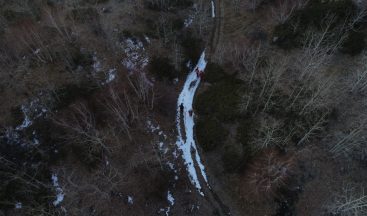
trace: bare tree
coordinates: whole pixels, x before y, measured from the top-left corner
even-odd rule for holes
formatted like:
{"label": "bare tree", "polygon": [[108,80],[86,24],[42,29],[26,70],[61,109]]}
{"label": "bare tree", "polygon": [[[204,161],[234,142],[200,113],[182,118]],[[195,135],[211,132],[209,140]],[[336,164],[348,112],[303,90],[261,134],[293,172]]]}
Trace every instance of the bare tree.
{"label": "bare tree", "polygon": [[277,146],[281,143],[282,139],[279,133],[281,130],[281,124],[274,119],[269,119],[267,120],[263,119],[259,128],[257,132],[259,134],[253,139],[252,144],[255,150],[259,151],[268,148],[272,147]]}
{"label": "bare tree", "polygon": [[118,94],[114,88],[112,87],[111,86],[109,90],[110,94],[110,99],[107,99],[104,101],[108,111],[114,116],[114,118],[119,124],[118,123],[119,126],[124,132],[128,137],[130,141],[131,140],[133,139],[130,132],[130,128],[133,121],[134,121],[139,117],[138,108],[134,103],[125,90],[123,91],[122,95]]}
{"label": "bare tree", "polygon": [[322,77],[324,76],[317,75],[315,81],[310,84],[311,86],[310,85],[311,90],[309,96],[303,101],[303,105],[300,107],[300,111],[299,114],[302,115],[306,114],[318,109],[326,107],[331,103],[331,96],[333,91],[335,91],[333,88],[335,82],[332,78],[331,76],[324,78]]}
{"label": "bare tree", "polygon": [[59,175],[63,177],[63,190],[66,195],[65,197],[64,204],[67,208],[68,212],[77,215],[82,215],[90,211],[90,206],[94,206],[97,211],[102,211],[109,206],[113,194],[120,190],[121,186],[127,183],[126,179],[126,175],[123,174],[118,170],[110,165],[101,167],[100,167],[93,172],[87,175],[81,174],[72,169],[62,169],[63,175]]}
{"label": "bare tree", "polygon": [[336,144],[333,144],[330,149],[330,152],[336,157],[340,157],[343,153],[347,155],[358,149],[366,142],[366,137],[362,134],[366,132],[365,131],[367,123],[366,118],[365,116],[362,116],[356,124],[351,128],[347,131],[339,135],[339,139]]}
{"label": "bare tree", "polygon": [[[300,145],[305,143],[309,141],[311,137],[315,136],[316,134],[324,129],[324,125],[326,122],[326,117],[327,113],[325,113],[308,129],[307,129],[303,135],[303,136],[297,143],[297,145]],[[303,127],[301,124],[299,127]]]}
{"label": "bare tree", "polygon": [[55,27],[59,34],[64,40],[68,42],[72,42],[72,36],[70,32],[66,29],[66,25],[61,18],[60,18],[58,13],[56,11],[56,17],[54,12],[53,14],[51,10],[44,9],[49,18],[49,20],[51,23],[53,27]]}
{"label": "bare tree", "polygon": [[151,109],[153,109],[154,103],[154,91],[152,83],[149,81],[145,74],[146,73],[137,73],[136,75],[132,76],[127,76],[130,86],[133,90],[140,102],[141,102]]}
{"label": "bare tree", "polygon": [[325,206],[328,213],[330,213],[334,215],[347,216],[362,216],[367,214],[367,196],[364,191],[364,187],[357,187],[350,184],[348,184],[343,187],[341,192],[334,195],[333,199],[330,203]]}
{"label": "bare tree", "polygon": [[69,132],[65,135],[64,139],[77,144],[87,149],[87,155],[93,159],[95,153],[99,152],[103,152],[110,153],[110,147],[105,143],[106,138],[104,133],[97,128],[95,120],[93,113],[89,110],[85,104],[80,103],[72,106],[72,112],[69,113],[67,117],[63,118],[54,119],[55,123],[65,128]]}
{"label": "bare tree", "polygon": [[264,1],[265,0],[263,0],[247,0],[245,4],[247,8],[253,11],[254,13],[255,11]]}
{"label": "bare tree", "polygon": [[298,10],[304,7],[310,1],[308,0],[279,0],[275,2],[276,6],[272,8],[272,16],[278,23],[282,24],[284,23],[293,15],[294,11]]}
{"label": "bare tree", "polygon": [[193,21],[193,25],[195,29],[197,34],[200,36],[202,36],[207,33],[210,26],[211,20],[210,12],[210,8],[208,6],[208,1],[200,0],[198,0],[196,5],[196,9],[195,18]]}
{"label": "bare tree", "polygon": [[361,69],[358,70],[355,75],[354,79],[351,83],[351,88],[349,89],[353,92],[363,92],[367,87],[367,67],[366,63],[367,57],[367,53],[363,53],[363,54],[361,57],[360,62],[363,64]]}
{"label": "bare tree", "polygon": [[239,63],[246,71],[250,72],[250,79],[249,84],[251,85],[256,72],[258,70],[261,58],[262,57],[264,56],[264,52],[262,44],[261,43],[257,45],[258,46],[245,47],[240,51],[235,51],[236,59],[238,59]]}
{"label": "bare tree", "polygon": [[267,152],[261,159],[252,164],[249,171],[250,175],[249,174],[248,180],[252,187],[256,196],[263,195],[269,197],[277,195],[278,190],[286,185],[289,178],[294,172],[294,157],[286,157],[288,158],[281,157],[273,152]]}
{"label": "bare tree", "polygon": [[[312,31],[307,33],[301,55],[296,58],[296,70],[299,74],[296,80],[298,80],[289,97],[289,104],[287,109],[292,109],[301,101],[299,101],[308,89],[313,85],[319,88],[315,92],[314,96],[318,96],[331,86],[327,76],[314,76],[317,74],[330,63],[331,59],[346,37],[342,27],[338,30],[334,29],[331,33],[331,29],[335,19],[335,15],[329,15],[324,18],[324,24],[321,32]],[[318,85],[313,84],[315,81],[321,85]],[[325,78],[328,80],[320,80],[320,78]]]}

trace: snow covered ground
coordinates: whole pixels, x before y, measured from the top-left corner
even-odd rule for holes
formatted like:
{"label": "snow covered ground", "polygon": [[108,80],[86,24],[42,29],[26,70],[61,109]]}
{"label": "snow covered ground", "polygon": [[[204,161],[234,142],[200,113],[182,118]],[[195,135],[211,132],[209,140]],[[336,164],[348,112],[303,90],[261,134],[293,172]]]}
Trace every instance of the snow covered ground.
{"label": "snow covered ground", "polygon": [[64,199],[64,195],[63,191],[58,182],[58,178],[56,174],[53,174],[51,177],[53,184],[54,187],[56,192],[56,198],[53,202],[54,207],[55,206],[58,206],[63,200]]}
{"label": "snow covered ground", "polygon": [[108,69],[108,70],[103,67],[102,63],[97,56],[97,53],[94,53],[93,57],[93,61],[92,68],[93,68],[92,75],[93,77],[98,79],[98,77],[104,78],[100,81],[101,86],[102,85],[105,85],[113,81],[117,76],[117,72],[116,68],[112,68]]}
{"label": "snow covered ground", "polygon": [[[158,124],[148,119],[147,124],[147,130],[153,134],[158,135],[160,141],[157,142],[157,146],[159,150],[159,153],[163,156],[168,154],[169,152],[169,146],[168,148],[169,143],[167,143],[167,135],[166,135]],[[167,198],[168,206],[159,210],[159,212],[164,213],[164,215],[169,216],[170,212],[173,207],[175,203],[175,199],[172,192],[171,193],[171,189],[174,190],[176,186],[176,181],[178,180],[177,171],[176,167],[174,163],[169,161],[165,161],[165,163],[173,173],[175,173],[174,181],[170,184],[170,188],[172,188],[167,191]],[[174,160],[178,157],[175,151],[172,152]]]}
{"label": "snow covered ground", "polygon": [[215,18],[215,5],[213,0],[211,2],[212,16],[212,18]]}
{"label": "snow covered ground", "polygon": [[[201,55],[201,56],[196,66],[189,74],[187,78],[183,88],[179,96],[177,106],[177,114],[176,121],[178,133],[178,138],[176,143],[178,147],[182,152],[182,157],[185,163],[186,169],[192,184],[196,187],[200,194],[204,196],[197,171],[199,168],[201,177],[203,178],[209,188],[209,186],[204,165],[202,164],[199,153],[196,146],[193,129],[194,129],[194,120],[195,114],[190,115],[189,111],[192,110],[192,106],[195,93],[200,81],[195,71],[196,68],[201,71],[204,71],[207,63],[205,59],[205,50]],[[182,131],[181,126],[181,120],[183,118],[184,127],[184,131],[186,139],[184,140]],[[184,108],[182,113],[180,106],[182,104]],[[181,118],[181,114],[183,117]]]}
{"label": "snow covered ground", "polygon": [[41,102],[40,98],[44,96],[41,94],[40,93],[39,97],[35,98],[27,103],[26,103],[21,106],[21,110],[24,116],[24,120],[23,120],[22,124],[18,125],[15,129],[19,131],[23,130],[23,129],[27,128],[33,124],[33,121],[49,112],[48,107]]}
{"label": "snow covered ground", "polygon": [[[126,56],[122,61],[122,63],[129,71],[140,70],[144,68],[148,65],[149,61],[149,58],[145,50],[144,43],[140,39],[134,38],[128,38],[121,43],[121,47],[122,47]],[[150,39],[147,37],[145,37],[146,42],[150,44]]]}

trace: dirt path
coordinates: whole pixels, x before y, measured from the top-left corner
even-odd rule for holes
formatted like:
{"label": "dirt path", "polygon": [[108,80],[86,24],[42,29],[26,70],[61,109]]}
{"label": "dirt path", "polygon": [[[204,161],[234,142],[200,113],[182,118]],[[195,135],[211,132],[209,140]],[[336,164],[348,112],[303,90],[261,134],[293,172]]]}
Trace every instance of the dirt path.
{"label": "dirt path", "polygon": [[208,60],[210,60],[212,55],[214,54],[216,50],[219,43],[222,30],[223,26],[223,21],[224,9],[222,5],[222,0],[213,0],[215,8],[215,12],[214,25],[211,34],[208,47],[209,47],[209,51],[207,55],[208,55]]}

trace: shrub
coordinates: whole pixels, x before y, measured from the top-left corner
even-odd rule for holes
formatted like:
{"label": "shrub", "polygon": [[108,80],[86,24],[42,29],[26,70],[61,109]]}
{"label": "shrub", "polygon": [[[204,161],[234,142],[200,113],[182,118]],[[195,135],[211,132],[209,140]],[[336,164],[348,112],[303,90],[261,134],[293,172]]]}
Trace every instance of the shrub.
{"label": "shrub", "polygon": [[243,149],[241,145],[239,144],[229,144],[225,146],[224,151],[222,155],[222,160],[225,171],[230,172],[234,172],[238,170],[241,166],[243,164],[246,162],[246,158],[244,158]]}
{"label": "shrub", "polygon": [[[252,136],[251,135],[252,131],[253,133],[253,129],[258,127],[257,123],[250,117],[252,116],[247,116],[249,117],[245,117],[240,120],[239,125],[237,129],[237,133],[236,140],[244,146],[248,146],[251,140],[250,140]],[[248,153],[251,153],[252,155],[252,151]]]}
{"label": "shrub", "polygon": [[[1,134],[0,139],[0,156],[1,160],[0,167],[0,209],[4,210],[9,209],[13,209],[16,202],[21,202],[25,205],[30,205],[36,203],[45,203],[45,205],[50,202],[50,198],[52,193],[47,186],[50,180],[50,173],[48,169],[49,165],[47,160],[43,160],[48,157],[43,157],[41,153],[45,146],[39,146],[35,147],[27,144],[27,140],[20,139],[21,134],[15,131],[7,131],[6,137]],[[9,133],[14,133],[14,136],[13,136]]]}
{"label": "shrub", "polygon": [[23,11],[19,12],[19,11],[10,10],[6,10],[3,12],[3,16],[10,24],[14,24],[22,20],[24,20],[28,19],[32,17],[30,13]]}
{"label": "shrub", "polygon": [[350,32],[346,40],[343,44],[341,48],[341,52],[344,53],[349,54],[353,56],[358,54],[362,52],[364,49],[366,45],[365,38],[365,34],[362,32],[357,32],[353,31],[351,32]]}
{"label": "shrub", "polygon": [[224,79],[228,76],[225,72],[221,66],[215,63],[208,63],[206,67],[205,80],[206,81],[210,83],[215,83],[220,81]]}
{"label": "shrub", "polygon": [[200,118],[198,122],[196,123],[195,128],[197,138],[199,143],[204,151],[209,151],[214,150],[217,146],[221,145],[225,141],[228,134],[228,132],[221,124],[221,123],[214,119],[210,118]]}
{"label": "shrub", "polygon": [[84,0],[81,2],[85,3],[92,4],[94,5],[97,4],[106,3],[110,1],[108,0]]}
{"label": "shrub", "polygon": [[274,38],[273,42],[277,45],[283,49],[291,49],[300,46],[299,39],[300,36],[302,35],[303,31],[296,29],[294,29],[289,23],[285,23],[276,26],[273,32],[273,38]]}
{"label": "shrub", "polygon": [[93,23],[99,20],[99,15],[98,11],[94,8],[88,7],[90,8],[83,8],[73,9],[71,12],[70,17],[77,22],[85,24],[88,23]]}
{"label": "shrub", "polygon": [[178,73],[175,69],[173,65],[171,63],[170,59],[166,57],[155,57],[150,61],[149,66],[149,71],[161,80],[166,79],[171,80],[177,77]]}
{"label": "shrub", "polygon": [[71,148],[69,149],[69,151],[71,150],[75,157],[79,159],[82,164],[87,168],[91,170],[95,169],[99,163],[102,159],[102,150],[100,149],[93,149],[93,151],[90,151],[87,145],[80,145],[74,143],[67,147]]}
{"label": "shrub", "polygon": [[250,170],[247,172],[249,173],[248,180],[252,187],[251,187],[256,195],[263,195],[267,197],[271,197],[276,196],[279,190],[287,185],[287,183],[294,172],[295,168],[295,157],[283,157],[272,151],[267,152],[257,160],[251,164]]}
{"label": "shrub", "polygon": [[17,107],[12,107],[11,110],[11,114],[10,112],[12,119],[12,124],[15,128],[18,125],[22,124],[24,118],[23,113],[21,107],[22,106],[15,106]]}
{"label": "shrub", "polygon": [[210,115],[222,121],[232,121],[236,119],[239,115],[238,105],[240,98],[241,92],[239,90],[242,84],[242,81],[231,77],[226,79],[219,83],[212,86],[201,94],[198,95],[195,101],[195,108],[200,115]]}
{"label": "shrub", "polygon": [[178,19],[174,19],[172,22],[172,29],[175,31],[181,30],[184,26],[184,21],[180,18],[176,18]]}
{"label": "shrub", "polygon": [[167,0],[159,1],[149,0],[145,0],[145,6],[149,9],[159,11],[168,11],[177,8],[181,8],[181,9],[189,7],[193,5],[193,4],[192,0]]}
{"label": "shrub", "polygon": [[184,37],[182,38],[181,39],[181,45],[184,49],[184,54],[188,60],[194,61],[194,62],[198,60],[204,47],[203,42],[201,39],[193,37],[191,33],[189,32],[188,32],[182,36]]}
{"label": "shrub", "polygon": [[61,109],[66,107],[78,99],[87,97],[88,96],[92,94],[97,88],[95,85],[90,83],[92,82],[85,82],[78,85],[72,84],[66,85],[58,89],[54,92],[54,96],[56,99],[56,103],[55,101],[54,107],[58,109]]}
{"label": "shrub", "polygon": [[93,62],[93,58],[91,54],[89,53],[85,53],[81,52],[81,50],[77,48],[73,48],[75,49],[72,49],[72,58],[74,65],[73,69],[76,69],[78,66],[87,67],[91,66]]}
{"label": "shrub", "polygon": [[283,24],[276,26],[273,32],[273,38],[277,38],[274,42],[275,44],[284,49],[289,49],[301,46],[301,40],[303,36],[307,29],[312,28],[319,29],[323,26],[324,19],[328,14],[335,15],[335,20],[333,20],[330,31],[332,31],[336,26],[345,22],[345,19],[350,18],[351,15],[355,13],[357,8],[351,0],[347,0],[335,1],[329,0],[325,1],[321,0],[315,0],[313,1],[309,1],[308,5],[303,9],[299,10],[294,13],[293,17]]}

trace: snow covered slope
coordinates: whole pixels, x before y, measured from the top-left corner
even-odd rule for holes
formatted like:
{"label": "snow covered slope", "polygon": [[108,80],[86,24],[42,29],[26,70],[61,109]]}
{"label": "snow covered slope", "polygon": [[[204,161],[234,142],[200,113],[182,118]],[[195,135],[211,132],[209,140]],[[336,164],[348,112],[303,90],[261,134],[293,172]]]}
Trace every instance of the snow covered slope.
{"label": "snow covered slope", "polygon": [[[194,126],[194,113],[190,114],[189,110],[192,110],[192,106],[195,93],[198,86],[200,82],[200,79],[197,75],[195,71],[196,67],[200,71],[204,71],[207,63],[205,59],[205,50],[201,55],[201,56],[195,68],[189,74],[184,85],[183,89],[180,94],[178,99],[177,108],[177,115],[176,119],[178,134],[178,139],[176,143],[178,147],[182,152],[182,157],[185,163],[186,168],[188,172],[189,177],[192,183],[197,189],[201,195],[204,195],[197,171],[198,170],[201,172],[199,173],[209,187],[206,175],[205,168],[201,161],[200,157],[194,138],[194,134],[193,130]],[[181,126],[181,121],[183,118],[185,141],[183,137],[183,132]],[[182,113],[180,107],[182,103],[184,108]]]}

